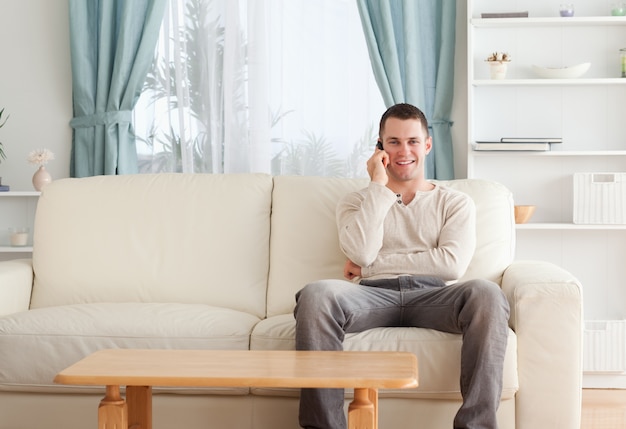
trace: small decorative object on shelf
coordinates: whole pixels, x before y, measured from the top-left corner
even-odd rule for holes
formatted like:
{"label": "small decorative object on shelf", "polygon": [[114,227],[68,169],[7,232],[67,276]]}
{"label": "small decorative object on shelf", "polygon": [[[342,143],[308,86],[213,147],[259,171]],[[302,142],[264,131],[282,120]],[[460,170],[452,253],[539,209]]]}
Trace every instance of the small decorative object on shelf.
{"label": "small decorative object on shelf", "polygon": [[32,181],[35,190],[40,191],[44,186],[52,181],[51,175],[49,173],[45,168],[45,166],[49,161],[54,159],[54,155],[49,149],[38,149],[30,152],[26,160],[31,164],[40,166],[33,176]]}
{"label": "small decorative object on shelf", "polygon": [[[5,109],[3,107],[0,111],[0,128],[2,128],[5,124],[8,119],[8,117],[5,118],[3,122],[2,120],[2,116],[4,112]],[[3,145],[1,141],[0,144],[0,162],[1,164],[2,160],[6,159],[6,156],[3,149]]]}
{"label": "small decorative object on shelf", "polygon": [[611,15],[614,16],[626,16],[626,3],[614,3],[612,6],[611,11]]}
{"label": "small decorative object on shelf", "polygon": [[622,78],[626,78],[626,48],[621,48],[623,49],[620,49],[621,70],[621,76]]}
{"label": "small decorative object on shelf", "polygon": [[498,52],[493,52],[485,61],[490,64],[491,79],[498,79],[496,80],[504,79],[506,76],[508,62],[510,62],[511,58],[508,53]]}
{"label": "small decorative object on shelf", "polygon": [[27,246],[29,237],[29,227],[10,227],[9,230],[9,239],[11,247],[22,247]]}
{"label": "small decorative object on shelf", "polygon": [[[11,188],[7,185],[2,185],[2,177],[0,177],[0,192],[8,192]],[[3,107],[0,111],[0,128],[2,128],[6,122],[8,118],[7,116],[2,122],[2,116],[4,112],[4,108]],[[1,141],[0,144],[0,162],[1,164],[2,160],[6,159],[6,156],[3,149],[3,145]]]}
{"label": "small decorative object on shelf", "polygon": [[559,13],[561,17],[573,17],[574,15],[574,5],[570,3],[566,4],[561,4],[560,6]]}
{"label": "small decorative object on shelf", "polygon": [[581,77],[588,71],[591,66],[591,63],[587,62],[568,67],[546,67],[538,66],[533,64],[531,67],[533,71],[538,77],[548,79],[572,79]]}
{"label": "small decorative object on shelf", "polygon": [[514,205],[514,210],[515,224],[523,224],[528,222],[534,213],[536,206],[532,205]]}

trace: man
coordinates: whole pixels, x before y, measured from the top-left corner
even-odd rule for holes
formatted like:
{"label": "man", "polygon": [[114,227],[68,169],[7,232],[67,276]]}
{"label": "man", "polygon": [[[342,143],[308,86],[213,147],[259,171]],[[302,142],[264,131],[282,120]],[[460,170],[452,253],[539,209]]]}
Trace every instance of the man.
{"label": "man", "polygon": [[[366,164],[371,181],[367,188],[347,195],[337,206],[337,219],[341,249],[347,257],[343,275],[349,280],[323,280],[309,284],[296,294],[296,349],[301,350],[341,350],[345,333],[359,332],[376,327],[406,326],[428,328],[463,335],[460,387],[464,402],[454,418],[454,428],[497,429],[496,414],[502,388],[502,371],[507,339],[509,306],[498,284],[481,279],[455,283],[467,269],[475,249],[475,206],[466,194],[427,181],[425,177],[425,160],[432,147],[426,118],[420,110],[410,104],[398,104],[388,109],[380,119],[379,146]],[[344,395],[342,389],[302,389],[300,403],[300,425],[305,428],[342,429],[347,426],[343,408]]]}

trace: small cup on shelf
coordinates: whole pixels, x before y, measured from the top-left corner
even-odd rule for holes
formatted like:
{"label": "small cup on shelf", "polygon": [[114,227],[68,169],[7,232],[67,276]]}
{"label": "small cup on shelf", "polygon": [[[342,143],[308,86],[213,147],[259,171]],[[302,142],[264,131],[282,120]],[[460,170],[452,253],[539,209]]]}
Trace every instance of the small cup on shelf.
{"label": "small cup on shelf", "polygon": [[10,227],[9,230],[9,242],[12,247],[24,247],[28,245],[29,239],[29,227]]}
{"label": "small cup on shelf", "polygon": [[561,17],[573,17],[574,15],[574,5],[570,3],[566,3],[568,4],[561,4],[559,9],[559,13]]}
{"label": "small cup on shelf", "polygon": [[626,3],[619,2],[617,3],[613,3],[611,7],[611,15],[614,16],[626,16]]}
{"label": "small cup on shelf", "polygon": [[514,205],[514,210],[515,224],[523,224],[527,222],[531,218],[534,213],[536,206],[532,205]]}

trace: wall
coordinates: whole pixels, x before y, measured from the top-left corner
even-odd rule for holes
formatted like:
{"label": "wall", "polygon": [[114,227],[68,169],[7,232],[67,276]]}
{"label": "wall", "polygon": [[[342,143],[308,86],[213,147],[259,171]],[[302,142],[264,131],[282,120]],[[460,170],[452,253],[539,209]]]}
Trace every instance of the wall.
{"label": "wall", "polygon": [[[33,190],[31,180],[36,167],[27,163],[26,158],[31,149],[48,148],[55,154],[55,159],[46,166],[54,179],[69,177],[69,164],[72,134],[69,122],[72,116],[70,51],[69,53],[69,11],[68,0],[0,0],[0,39],[2,43],[2,56],[0,80],[0,108],[5,107],[5,113],[10,115],[9,121],[0,131],[0,139],[3,143],[7,159],[0,164],[0,174],[3,184],[9,184],[14,191]],[[455,147],[455,169],[457,177],[466,177],[467,123],[465,107],[467,98],[466,73],[467,67],[466,52],[465,1],[457,0],[457,30],[455,99],[452,117],[454,124],[452,130]]]}
{"label": "wall", "polygon": [[5,107],[4,117],[10,115],[8,121],[0,131],[0,136],[7,159],[0,164],[0,174],[3,184],[11,185],[11,191],[33,191],[31,180],[36,167],[27,163],[26,158],[31,149],[48,148],[55,154],[55,159],[46,166],[53,178],[68,177],[71,145],[71,129],[68,125],[72,115],[68,0],[1,0],[0,5],[0,39],[2,43],[2,56],[0,72],[0,108]]}

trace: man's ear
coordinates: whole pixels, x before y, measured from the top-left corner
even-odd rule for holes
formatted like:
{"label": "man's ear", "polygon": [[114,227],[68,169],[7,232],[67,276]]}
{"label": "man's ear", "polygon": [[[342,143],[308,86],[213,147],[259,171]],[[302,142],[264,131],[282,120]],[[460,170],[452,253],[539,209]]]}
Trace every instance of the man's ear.
{"label": "man's ear", "polygon": [[428,136],[428,137],[426,141],[426,148],[425,153],[427,154],[431,151],[432,147],[432,136]]}

